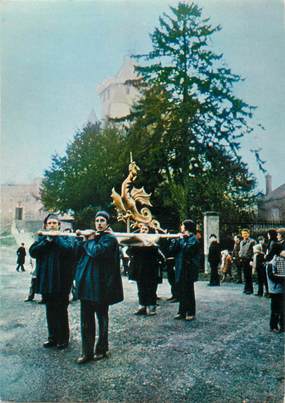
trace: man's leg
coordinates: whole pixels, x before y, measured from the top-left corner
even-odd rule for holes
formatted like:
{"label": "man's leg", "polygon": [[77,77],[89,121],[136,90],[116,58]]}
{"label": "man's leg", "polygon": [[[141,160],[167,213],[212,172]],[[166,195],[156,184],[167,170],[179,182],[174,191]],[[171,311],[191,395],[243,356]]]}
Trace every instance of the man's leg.
{"label": "man's leg", "polygon": [[43,344],[46,347],[51,347],[56,345],[58,341],[57,338],[57,306],[56,302],[53,297],[49,296],[45,296],[46,300],[46,313],[48,332],[48,342]]}
{"label": "man's leg", "polygon": [[273,331],[277,331],[278,329],[278,321],[279,317],[278,312],[278,295],[276,294],[271,294],[271,310],[270,325],[270,329]]}
{"label": "man's leg", "polygon": [[175,274],[174,263],[171,261],[167,261],[167,278],[171,288],[171,297],[176,299],[177,298],[177,294],[175,286]]}
{"label": "man's leg", "polygon": [[186,310],[186,315],[191,317],[195,317],[196,313],[196,306],[195,295],[194,282],[190,282],[188,286],[188,294]]}
{"label": "man's leg", "polygon": [[95,308],[96,314],[98,321],[98,329],[99,335],[98,340],[96,344],[96,356],[106,355],[106,354],[108,350],[108,326],[109,320],[108,313],[109,307],[108,305],[104,305],[98,304]]}
{"label": "man's leg", "polygon": [[243,266],[245,282],[244,292],[249,294],[254,292],[253,291],[252,274],[252,269],[250,265],[250,261],[246,259],[244,260],[243,261]]}
{"label": "man's leg", "polygon": [[147,296],[146,298],[147,304],[146,302],[147,308],[147,314],[151,315],[155,315],[156,314],[156,310],[157,294],[156,295],[157,287],[157,282],[154,278],[153,281],[149,283],[146,289]]}
{"label": "man's leg", "polygon": [[138,314],[138,315],[142,314],[146,314],[146,292],[144,283],[141,281],[137,281],[138,296],[139,304],[139,310],[134,314]]}
{"label": "man's leg", "polygon": [[57,320],[57,342],[58,348],[62,349],[67,347],[69,340],[69,326],[68,315],[69,295],[65,296],[59,297],[58,301]]}
{"label": "man's leg", "polygon": [[32,278],[31,281],[30,289],[29,290],[29,294],[26,300],[25,301],[25,302],[29,301],[33,301],[35,295],[36,279],[37,278]]}
{"label": "man's leg", "polygon": [[87,301],[81,300],[81,328],[82,350],[82,355],[85,357],[92,358],[94,354],[95,334],[96,336],[95,314],[94,303]]}
{"label": "man's leg", "polygon": [[179,283],[178,287],[179,293],[178,291],[179,299],[179,304],[178,315],[179,315],[185,318],[186,314],[187,304],[187,292],[185,283],[183,282],[184,283]]}

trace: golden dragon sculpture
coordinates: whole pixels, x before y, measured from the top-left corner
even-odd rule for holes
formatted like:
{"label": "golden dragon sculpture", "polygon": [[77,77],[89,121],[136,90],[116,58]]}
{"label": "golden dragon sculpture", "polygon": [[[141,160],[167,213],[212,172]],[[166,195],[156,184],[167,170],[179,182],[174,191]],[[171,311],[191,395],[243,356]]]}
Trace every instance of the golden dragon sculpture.
{"label": "golden dragon sculpture", "polygon": [[[154,229],[155,231],[164,232],[160,227],[160,223],[152,217],[152,213],[148,207],[152,207],[150,200],[151,194],[146,193],[143,187],[139,189],[134,187],[134,183],[140,170],[136,162],[131,160],[129,167],[129,173],[127,177],[123,182],[121,186],[121,195],[119,195],[113,187],[111,195],[117,212],[117,217],[118,221],[130,222],[132,228],[138,228],[141,224],[145,224]],[[139,211],[137,204],[138,202],[142,206]]]}

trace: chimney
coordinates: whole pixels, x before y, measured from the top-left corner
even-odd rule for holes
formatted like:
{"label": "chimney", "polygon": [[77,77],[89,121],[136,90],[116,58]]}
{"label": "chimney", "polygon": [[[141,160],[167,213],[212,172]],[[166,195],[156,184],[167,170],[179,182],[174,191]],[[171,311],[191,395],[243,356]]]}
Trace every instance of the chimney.
{"label": "chimney", "polygon": [[268,173],[265,177],[266,181],[266,195],[270,194],[272,191],[272,176],[269,174]]}

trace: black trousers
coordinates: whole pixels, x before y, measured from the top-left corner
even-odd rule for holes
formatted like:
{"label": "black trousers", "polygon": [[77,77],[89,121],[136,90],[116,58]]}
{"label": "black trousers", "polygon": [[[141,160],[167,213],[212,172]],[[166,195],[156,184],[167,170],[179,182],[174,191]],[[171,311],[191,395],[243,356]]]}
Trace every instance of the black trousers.
{"label": "black trousers", "polygon": [[194,282],[192,281],[186,281],[177,284],[178,295],[179,303],[179,308],[178,313],[182,315],[186,315],[187,314],[191,316],[195,316],[196,312],[196,304],[195,297]]}
{"label": "black trousers", "polygon": [[253,293],[253,287],[252,272],[252,268],[250,265],[250,260],[248,259],[242,258],[242,259],[241,263],[244,275],[245,286],[244,287],[244,292],[248,292]]}
{"label": "black trousers", "polygon": [[270,294],[271,300],[271,309],[270,326],[270,330],[277,329],[279,324],[280,330],[284,331],[285,327],[285,322],[284,324],[285,319],[284,304],[285,301],[284,294]]}
{"label": "black trousers", "polygon": [[21,271],[25,271],[23,262],[22,264],[18,264],[16,268],[16,271],[20,271],[18,270],[21,269]]}
{"label": "black trousers", "polygon": [[88,357],[92,357],[94,354],[94,350],[96,331],[95,312],[97,317],[98,323],[98,327],[99,335],[98,340],[96,344],[96,354],[105,354],[108,350],[108,329],[109,319],[108,314],[109,306],[107,305],[99,304],[92,301],[81,300],[81,327],[82,349],[82,354]]}
{"label": "black trousers", "polygon": [[30,286],[28,298],[31,300],[33,300],[34,299],[36,287],[37,279],[36,277],[32,277],[31,281],[31,285]]}
{"label": "black trousers", "polygon": [[242,283],[242,269],[241,262],[239,261],[235,261],[235,265],[237,270],[236,274],[236,278],[237,282]]}
{"label": "black trousers", "polygon": [[156,305],[157,297],[156,293],[158,284],[156,280],[152,281],[147,281],[145,279],[141,280],[137,281],[138,294],[139,304],[143,306],[147,306]]}
{"label": "black trousers", "polygon": [[261,296],[263,295],[264,289],[265,287],[265,292],[268,293],[268,286],[266,274],[265,267],[263,266],[257,268],[257,274],[258,290],[257,294]]}
{"label": "black trousers", "polygon": [[46,302],[46,313],[48,332],[48,340],[54,342],[58,344],[63,344],[68,343],[69,339],[69,333],[68,311],[69,297],[68,295],[60,296],[43,295],[43,298]]}
{"label": "black trousers", "polygon": [[175,298],[177,298],[177,294],[175,278],[174,259],[171,261],[167,260],[167,278],[171,288],[171,295]]}
{"label": "black trousers", "polygon": [[210,285],[212,285],[216,286],[220,285],[220,278],[218,272],[218,264],[220,263],[214,262],[209,262],[211,268],[210,279]]}

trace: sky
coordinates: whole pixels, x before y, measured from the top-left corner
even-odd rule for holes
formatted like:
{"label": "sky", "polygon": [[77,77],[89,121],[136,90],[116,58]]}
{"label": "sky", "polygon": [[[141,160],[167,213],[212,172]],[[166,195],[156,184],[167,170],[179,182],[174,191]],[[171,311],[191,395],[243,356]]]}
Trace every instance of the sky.
{"label": "sky", "polygon": [[[126,55],[148,52],[151,48],[150,34],[158,24],[158,18],[164,12],[169,13],[169,6],[177,4],[177,0],[20,0],[4,0],[0,3],[1,97],[1,134],[0,183],[28,183],[41,176],[51,163],[51,157],[56,153],[62,155],[75,133],[84,127],[92,110],[101,118],[100,103],[96,88],[105,79],[115,75],[121,66]],[[258,189],[264,191],[264,176],[259,170],[249,149],[262,147],[262,157],[266,162],[265,167],[273,177],[273,189],[285,183],[285,135],[284,131],[285,91],[285,16],[283,0],[197,0],[205,17],[209,17],[213,25],[221,24],[222,30],[214,35],[212,46],[223,53],[224,59],[233,72],[242,76],[246,80],[236,86],[235,93],[247,102],[257,107],[253,123],[261,123],[266,130],[255,132],[251,138],[243,140],[241,154],[258,180]]]}

